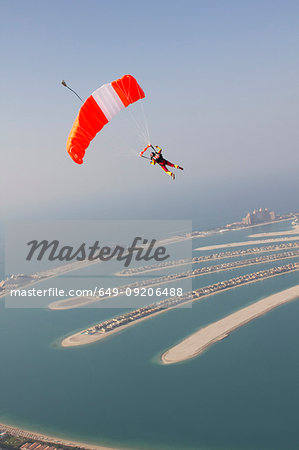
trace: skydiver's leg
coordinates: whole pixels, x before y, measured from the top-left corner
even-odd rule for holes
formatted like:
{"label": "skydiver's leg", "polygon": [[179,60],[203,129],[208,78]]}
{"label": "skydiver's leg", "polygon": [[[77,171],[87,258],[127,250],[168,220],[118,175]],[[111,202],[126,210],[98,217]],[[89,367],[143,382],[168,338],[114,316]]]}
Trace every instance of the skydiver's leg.
{"label": "skydiver's leg", "polygon": [[174,180],[174,175],[171,171],[167,170],[169,169],[167,168],[165,163],[161,164],[159,164],[160,166],[165,172],[166,173],[172,177]]}
{"label": "skydiver's leg", "polygon": [[176,167],[174,164],[166,160],[165,161],[165,165],[167,165],[171,167]]}
{"label": "skydiver's leg", "polygon": [[165,164],[159,164],[162,169],[163,170],[168,174],[172,175],[171,174],[171,173],[168,169]]}
{"label": "skydiver's leg", "polygon": [[171,167],[177,168],[178,169],[183,170],[183,168],[176,164],[174,164],[166,160],[165,164]]}

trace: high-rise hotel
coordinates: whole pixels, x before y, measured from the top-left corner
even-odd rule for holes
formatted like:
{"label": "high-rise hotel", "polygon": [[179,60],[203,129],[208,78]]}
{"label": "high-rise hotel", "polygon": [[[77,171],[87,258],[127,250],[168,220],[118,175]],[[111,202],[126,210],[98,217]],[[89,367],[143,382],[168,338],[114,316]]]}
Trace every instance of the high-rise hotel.
{"label": "high-rise hotel", "polygon": [[252,213],[248,213],[242,220],[242,223],[246,225],[252,225],[261,223],[275,220],[276,216],[274,211],[270,211],[266,208],[264,209],[262,208],[254,210]]}

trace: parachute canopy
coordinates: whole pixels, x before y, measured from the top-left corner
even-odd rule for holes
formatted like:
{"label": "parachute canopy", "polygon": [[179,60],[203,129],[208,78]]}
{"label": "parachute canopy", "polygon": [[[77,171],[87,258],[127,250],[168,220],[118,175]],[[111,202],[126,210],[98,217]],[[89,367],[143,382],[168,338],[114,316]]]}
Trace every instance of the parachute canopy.
{"label": "parachute canopy", "polygon": [[74,123],[67,141],[67,150],[72,159],[78,164],[82,164],[85,152],[91,141],[96,135],[117,113],[131,104],[145,97],[144,92],[132,75],[126,75],[121,78],[106,84],[102,86],[92,93],[90,97],[84,102]]}

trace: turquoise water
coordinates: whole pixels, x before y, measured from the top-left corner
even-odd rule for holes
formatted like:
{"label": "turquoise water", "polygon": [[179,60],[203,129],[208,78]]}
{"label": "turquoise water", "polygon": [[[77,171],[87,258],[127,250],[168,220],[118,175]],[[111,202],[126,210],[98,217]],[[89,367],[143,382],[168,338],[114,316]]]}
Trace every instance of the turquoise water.
{"label": "turquoise water", "polygon": [[[103,443],[130,448],[159,449],[297,449],[299,440],[298,418],[299,388],[298,328],[299,302],[295,301],[276,309],[236,331],[223,341],[213,346],[198,358],[174,366],[161,366],[158,359],[163,351],[202,326],[264,297],[299,283],[298,272],[221,293],[196,303],[190,308],[173,310],[132,327],[103,341],[86,347],[61,349],[57,345],[57,339],[74,331],[117,314],[123,309],[87,309],[67,311],[50,311],[43,309],[10,309],[0,308],[0,421],[87,442]],[[248,234],[287,229],[291,226],[286,223],[209,237],[204,241],[204,245],[246,240]],[[243,273],[272,267],[275,262],[192,279],[194,288]],[[204,240],[193,241],[193,248],[201,246]]]}

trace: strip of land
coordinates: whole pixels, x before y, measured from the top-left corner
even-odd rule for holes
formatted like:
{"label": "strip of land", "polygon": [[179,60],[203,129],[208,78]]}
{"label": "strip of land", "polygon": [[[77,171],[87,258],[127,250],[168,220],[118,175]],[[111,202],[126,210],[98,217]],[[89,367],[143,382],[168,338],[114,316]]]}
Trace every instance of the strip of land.
{"label": "strip of land", "polygon": [[138,275],[146,273],[185,265],[195,264],[199,264],[203,262],[214,260],[218,260],[238,257],[239,256],[253,255],[268,252],[273,252],[279,250],[287,250],[294,249],[299,247],[299,242],[293,242],[273,245],[264,247],[255,247],[246,249],[236,250],[218,253],[209,254],[187,259],[174,260],[150,265],[146,266],[125,269],[115,274],[117,276],[123,276],[127,277],[129,276]]}
{"label": "strip of land", "polygon": [[203,328],[182,341],[162,354],[161,359],[164,364],[171,364],[180,362],[195,357],[201,353],[214,343],[223,339],[235,330],[277,307],[283,304],[299,298],[299,284],[293,287],[267,297],[234,313]]}
{"label": "strip of land", "polygon": [[[91,261],[87,260],[77,261],[59,266],[45,271],[33,274],[17,274],[11,275],[4,280],[0,281],[0,298],[9,295],[10,290],[17,289],[23,289],[37,283],[45,281],[50,278],[54,278],[63,274],[87,267],[92,264],[97,264],[102,261],[98,259]],[[188,233],[160,240],[156,243],[162,245],[177,243],[185,240],[203,238],[208,236],[221,233],[225,231],[236,231],[240,229],[250,228],[296,219],[293,223],[295,225],[294,230],[278,233],[273,233],[275,235],[278,234],[280,235],[287,234],[299,233],[296,215],[282,220],[280,219],[255,225],[251,225],[244,227],[230,229],[222,228],[218,228],[214,230]],[[215,248],[234,247],[244,245],[241,243],[234,245],[226,245],[205,247],[201,247],[195,250],[207,250]],[[277,239],[264,241],[265,243],[271,242],[293,240],[291,239],[299,240],[299,235],[298,237]],[[273,234],[271,233],[258,234],[252,236],[267,236]],[[127,271],[122,271],[116,275],[122,275]],[[254,241],[254,243],[261,243],[262,241]],[[248,242],[247,242],[244,244],[254,245]]]}
{"label": "strip of land", "polygon": [[117,450],[116,447],[107,447],[99,445],[95,445],[59,438],[36,432],[17,427],[12,426],[0,423],[0,431],[19,437],[34,441],[39,441],[53,444],[66,446],[90,450]]}
{"label": "strip of land", "polygon": [[299,240],[299,236],[292,236],[290,237],[277,238],[262,240],[256,240],[240,242],[229,243],[225,244],[221,244],[209,246],[205,246],[197,248],[194,250],[201,251],[208,251],[223,248],[230,248],[244,246],[250,245],[265,244],[277,242],[297,241]]}
{"label": "strip of land", "polygon": [[128,327],[167,311],[207,297],[231,289],[264,280],[273,277],[284,275],[284,274],[299,270],[299,263],[292,263],[290,264],[244,275],[197,289],[197,290],[188,292],[179,296],[172,297],[131,311],[92,326],[89,328],[76,333],[62,339],[60,343],[61,347],[69,347],[85,345],[104,339],[109,336],[123,330]]}
{"label": "strip of land", "polygon": [[84,260],[66,264],[47,270],[33,274],[29,275],[23,274],[18,274],[12,275],[5,280],[0,283],[0,298],[9,295],[10,291],[16,289],[24,289],[37,283],[43,282],[51,278],[55,278],[63,275],[67,273],[75,271],[89,266],[94,264],[98,264],[102,261],[99,260],[95,261]]}
{"label": "strip of land", "polygon": [[147,289],[154,286],[159,286],[163,284],[185,279],[193,278],[213,273],[236,269],[242,267],[247,267],[253,265],[263,264],[268,262],[277,261],[285,259],[299,257],[299,251],[292,251],[288,252],[267,255],[249,259],[225,263],[213,266],[204,267],[190,271],[177,274],[173,274],[134,283],[119,287],[117,291],[114,295],[92,296],[73,297],[53,302],[48,305],[48,308],[54,310],[64,310],[76,308],[92,304],[93,303],[117,297],[125,294],[126,290],[143,289]]}
{"label": "strip of land", "polygon": [[281,236],[285,236],[293,234],[299,234],[299,224],[295,223],[292,230],[284,231],[274,231],[266,233],[262,233],[252,234],[249,236],[250,238],[257,237],[262,237]]}

